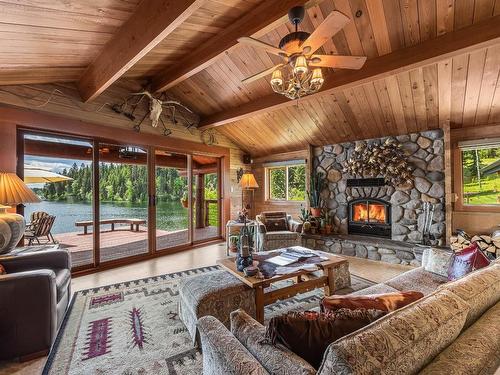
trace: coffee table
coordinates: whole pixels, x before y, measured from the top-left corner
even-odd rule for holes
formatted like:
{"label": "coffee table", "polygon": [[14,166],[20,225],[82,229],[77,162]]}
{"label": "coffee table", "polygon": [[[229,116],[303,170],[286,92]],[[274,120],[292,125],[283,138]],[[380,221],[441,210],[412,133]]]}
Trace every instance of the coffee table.
{"label": "coffee table", "polygon": [[[282,275],[277,275],[266,279],[258,276],[245,276],[243,272],[239,272],[236,267],[235,260],[235,256],[217,260],[217,263],[244,283],[255,290],[256,320],[263,324],[264,322],[264,307],[277,301],[295,296],[297,294],[306,292],[314,289],[323,287],[325,296],[329,296],[335,292],[335,269],[341,265],[349,263],[346,259],[339,256],[323,252],[317,252],[328,259],[317,264],[318,268],[323,272],[319,276],[307,271],[298,271],[293,273]],[[292,280],[293,284],[269,291],[264,290],[274,283],[283,280]],[[274,251],[266,253],[272,255],[279,255],[281,251]]]}

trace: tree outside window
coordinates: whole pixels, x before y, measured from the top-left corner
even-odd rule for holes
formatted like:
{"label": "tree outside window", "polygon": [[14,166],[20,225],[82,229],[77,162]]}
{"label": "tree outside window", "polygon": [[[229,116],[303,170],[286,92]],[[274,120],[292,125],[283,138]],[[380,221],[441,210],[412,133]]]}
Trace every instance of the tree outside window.
{"label": "tree outside window", "polygon": [[305,201],[305,191],[306,189],[305,184],[306,180],[305,165],[294,165],[292,166],[288,166],[268,168],[268,182],[269,200],[295,201]]}
{"label": "tree outside window", "polygon": [[492,148],[480,148],[464,150],[462,152],[463,186],[463,203],[467,205],[500,205],[500,147]]}

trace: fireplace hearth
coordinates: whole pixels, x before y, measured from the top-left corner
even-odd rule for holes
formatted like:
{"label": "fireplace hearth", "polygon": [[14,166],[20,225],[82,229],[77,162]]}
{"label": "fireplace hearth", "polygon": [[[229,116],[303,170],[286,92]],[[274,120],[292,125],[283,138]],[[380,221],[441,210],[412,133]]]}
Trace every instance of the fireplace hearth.
{"label": "fireplace hearth", "polygon": [[369,198],[360,198],[348,201],[348,233],[353,234],[391,238],[392,233],[391,228],[391,204],[381,199]]}

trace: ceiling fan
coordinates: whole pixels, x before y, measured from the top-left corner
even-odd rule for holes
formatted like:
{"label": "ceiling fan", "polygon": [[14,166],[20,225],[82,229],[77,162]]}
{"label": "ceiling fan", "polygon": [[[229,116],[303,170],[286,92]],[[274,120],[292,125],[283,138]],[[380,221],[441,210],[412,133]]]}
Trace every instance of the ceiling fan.
{"label": "ceiling fan", "polygon": [[282,57],[283,62],[244,79],[242,83],[248,83],[272,74],[271,85],[274,91],[284,95],[291,99],[296,99],[319,90],[324,82],[321,68],[352,69],[359,69],[365,64],[366,56],[319,55],[314,53],[346,25],[350,20],[347,16],[337,11],[332,11],[312,33],[298,31],[298,26],[304,18],[305,10],[301,5],[290,9],[288,15],[290,21],[295,27],[295,31],[288,34],[281,39],[278,48],[272,45],[250,37],[242,37],[238,39],[240,43],[263,49],[267,52]]}

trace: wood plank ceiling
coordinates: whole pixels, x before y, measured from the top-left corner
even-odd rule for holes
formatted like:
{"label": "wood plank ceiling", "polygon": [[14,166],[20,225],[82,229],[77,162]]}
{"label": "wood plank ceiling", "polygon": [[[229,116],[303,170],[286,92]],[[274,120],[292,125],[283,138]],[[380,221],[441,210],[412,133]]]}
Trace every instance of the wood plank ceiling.
{"label": "wood plank ceiling", "polygon": [[[500,123],[500,45],[495,45],[334,93],[300,101],[297,105],[243,119],[216,129],[254,156],[301,149],[308,144],[325,144],[436,128],[447,122],[456,127]],[[140,0],[72,1],[63,2],[20,0],[0,1],[0,36],[5,43],[0,43],[0,84],[60,81],[77,81],[85,68],[91,63],[118,29],[134,12]],[[323,46],[325,54],[365,55],[372,59],[472,25],[500,14],[500,0],[324,0],[311,3],[301,29],[310,32],[335,8],[354,20]],[[225,54],[207,68],[167,90],[205,118],[272,94],[266,78],[245,85],[241,84],[242,79],[276,63],[277,58],[259,50],[240,45]],[[126,78],[151,78],[184,57],[260,3],[262,0],[207,0],[200,8],[125,73]],[[279,26],[259,39],[275,45],[293,28],[287,23]],[[335,72],[328,78],[335,79]]]}

